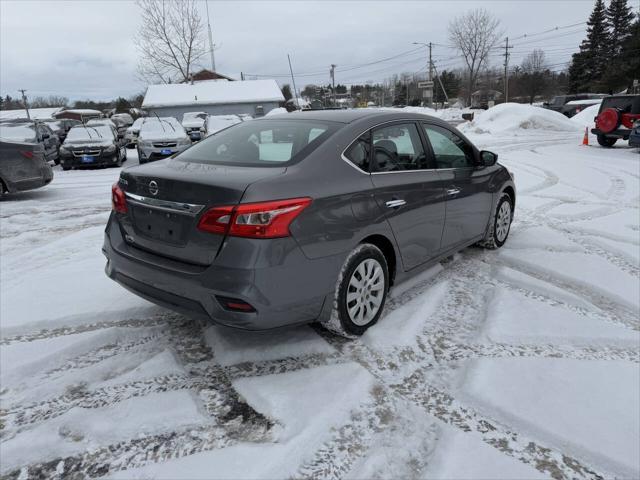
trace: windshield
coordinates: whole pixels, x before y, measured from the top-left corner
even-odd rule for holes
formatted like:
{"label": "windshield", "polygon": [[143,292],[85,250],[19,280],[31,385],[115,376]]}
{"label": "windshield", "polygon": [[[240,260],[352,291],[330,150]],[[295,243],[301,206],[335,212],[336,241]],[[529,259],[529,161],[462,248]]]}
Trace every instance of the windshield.
{"label": "windshield", "polygon": [[140,128],[140,134],[150,134],[155,135],[159,134],[166,135],[172,135],[181,131],[184,133],[183,127],[173,118],[161,118],[160,119],[154,118],[147,118]]}
{"label": "windshield", "polygon": [[6,139],[12,141],[31,143],[37,143],[36,134],[35,130],[32,125],[25,124],[21,125],[0,125],[0,138]]}
{"label": "windshield", "polygon": [[66,141],[102,140],[113,140],[113,133],[110,128],[110,127],[102,125],[97,125],[95,126],[76,126],[69,130]]}
{"label": "windshield", "polygon": [[229,165],[250,166],[280,166],[285,163],[302,158],[313,150],[338,128],[339,124],[330,122],[275,120],[263,120],[236,124],[196,144],[178,156],[181,161]]}

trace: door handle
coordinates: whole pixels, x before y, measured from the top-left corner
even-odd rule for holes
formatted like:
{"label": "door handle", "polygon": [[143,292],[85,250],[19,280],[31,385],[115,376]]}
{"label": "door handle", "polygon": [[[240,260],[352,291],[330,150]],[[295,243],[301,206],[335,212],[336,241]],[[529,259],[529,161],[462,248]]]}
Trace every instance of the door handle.
{"label": "door handle", "polygon": [[460,193],[460,189],[456,188],[452,188],[447,190],[447,195],[452,196],[456,195]]}
{"label": "door handle", "polygon": [[406,201],[401,199],[395,199],[386,202],[386,206],[389,208],[396,208],[406,205]]}

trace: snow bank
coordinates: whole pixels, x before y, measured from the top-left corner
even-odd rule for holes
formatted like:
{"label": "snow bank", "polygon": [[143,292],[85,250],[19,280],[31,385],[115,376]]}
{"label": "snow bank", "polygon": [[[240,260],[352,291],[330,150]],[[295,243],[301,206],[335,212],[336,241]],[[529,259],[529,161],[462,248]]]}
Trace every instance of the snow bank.
{"label": "snow bank", "polygon": [[598,102],[598,103],[588,107],[572,117],[570,120],[578,125],[582,127],[587,127],[592,128],[596,126],[594,120],[598,113],[600,107],[601,101]]}
{"label": "snow bank", "polygon": [[460,125],[459,129],[466,133],[485,134],[516,133],[520,131],[555,131],[572,132],[580,129],[581,127],[560,113],[528,105],[511,103],[497,105],[487,110],[471,122]]}

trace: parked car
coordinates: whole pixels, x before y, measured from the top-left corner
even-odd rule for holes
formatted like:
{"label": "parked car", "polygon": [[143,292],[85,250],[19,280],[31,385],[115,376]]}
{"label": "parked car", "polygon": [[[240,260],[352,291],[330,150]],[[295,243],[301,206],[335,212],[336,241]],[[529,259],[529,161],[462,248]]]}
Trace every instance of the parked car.
{"label": "parked car", "polygon": [[[601,99],[607,96],[606,94],[602,94],[580,93],[582,94],[562,95],[556,96],[552,98],[550,102],[543,102],[543,108],[544,108],[556,111],[560,113],[568,114],[564,112],[571,112],[572,108],[564,106],[569,102],[581,100],[588,100]],[[576,112],[572,113],[575,114]]]}
{"label": "parked car", "polygon": [[59,165],[59,148],[60,144],[57,135],[45,124],[39,121],[23,120],[8,120],[0,124],[0,137],[10,141],[33,143],[39,143],[43,145],[45,160]]}
{"label": "parked car", "polygon": [[490,248],[500,248],[507,240],[516,202],[516,191],[512,176],[492,152],[479,150],[460,132],[441,119],[408,112],[360,110],[298,112],[240,123],[205,139],[170,159],[123,170],[112,190],[113,210],[106,227],[103,251],[107,258],[106,275],[136,294],[174,310],[236,328],[254,331],[319,320],[340,333],[359,335],[378,321],[390,286],[474,243]]}
{"label": "parked car", "polygon": [[121,166],[122,162],[126,161],[126,150],[118,139],[112,128],[108,125],[82,125],[74,127],[70,130],[64,143],[60,149],[61,163],[64,170],[69,170],[75,167],[86,166]]}
{"label": "parked car", "polygon": [[214,116],[207,116],[204,127],[206,136],[209,136],[219,131],[241,122],[243,121],[243,118],[238,115],[218,115]]}
{"label": "parked car", "polygon": [[132,125],[134,123],[134,119],[133,118],[130,114],[126,113],[115,113],[117,114],[113,114],[110,118],[113,120],[117,120],[124,124],[128,127]]}
{"label": "parked car", "polygon": [[634,124],[631,132],[630,132],[628,140],[629,140],[629,146],[633,147],[640,148],[640,120],[637,120]]}
{"label": "parked car", "polygon": [[64,141],[68,132],[73,126],[82,124],[77,120],[63,118],[61,119],[47,119],[41,120],[45,123],[55,132],[60,141],[61,145]]}
{"label": "parked car", "polygon": [[141,164],[165,158],[188,148],[192,145],[192,141],[187,135],[181,124],[174,117],[149,117],[144,120],[141,126],[138,138],[137,146],[139,162]]}
{"label": "parked car", "polygon": [[598,98],[595,99],[574,100],[566,103],[560,111],[562,113],[569,118],[573,117],[575,115],[585,109],[593,105],[601,104],[602,99]]}
{"label": "parked car", "polygon": [[204,137],[205,127],[205,121],[207,117],[207,113],[203,112],[187,112],[183,114],[182,125],[192,141],[198,141]]}
{"label": "parked car", "polygon": [[39,188],[50,183],[53,178],[53,171],[45,157],[45,151],[42,143],[29,141],[30,142],[19,141],[14,138],[6,139],[1,136],[7,131],[0,125],[0,196],[12,193]]}
{"label": "parked car", "polygon": [[595,127],[591,132],[597,136],[598,143],[604,147],[612,147],[618,139],[628,139],[635,121],[640,119],[640,95],[615,95],[603,99],[598,114],[595,119]]}
{"label": "parked car", "polygon": [[136,146],[140,128],[145,119],[144,117],[139,117],[141,118],[136,119],[131,126],[127,128],[124,138],[126,148],[132,148]]}

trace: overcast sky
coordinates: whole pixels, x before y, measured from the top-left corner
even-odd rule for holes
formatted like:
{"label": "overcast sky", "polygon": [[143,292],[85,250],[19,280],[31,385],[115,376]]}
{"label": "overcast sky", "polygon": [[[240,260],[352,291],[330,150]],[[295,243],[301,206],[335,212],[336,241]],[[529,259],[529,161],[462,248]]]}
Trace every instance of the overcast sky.
{"label": "overcast sky", "polygon": [[[425,48],[389,61],[358,68],[353,67],[389,57],[418,48],[411,42],[431,42],[448,45],[447,25],[454,17],[480,5],[499,18],[506,34],[512,39],[586,21],[593,7],[593,0],[448,1],[342,1],[338,2],[286,1],[209,1],[214,40],[218,48],[215,53],[217,71],[238,78],[241,72],[264,75],[288,74],[287,53],[291,56],[298,89],[308,83],[328,83],[330,63],[337,64],[336,83],[351,83],[381,80],[393,73],[424,71],[427,64]],[[121,95],[128,96],[144,91],[146,85],[136,78],[137,53],[132,39],[139,26],[139,9],[133,1],[119,0],[56,1],[0,0],[0,94],[17,96],[19,87],[27,89],[29,96],[63,95],[72,99],[110,99]],[[584,36],[584,25],[515,40],[511,64],[517,64],[533,47],[547,50],[547,63],[560,70]],[[440,70],[460,65],[454,51],[443,46],[434,46],[434,58]],[[492,65],[502,65],[503,59],[496,54],[491,61]],[[205,2],[200,1],[200,11],[206,20]],[[275,77],[281,85],[290,81],[286,78]],[[208,58],[202,64],[209,69]]]}

